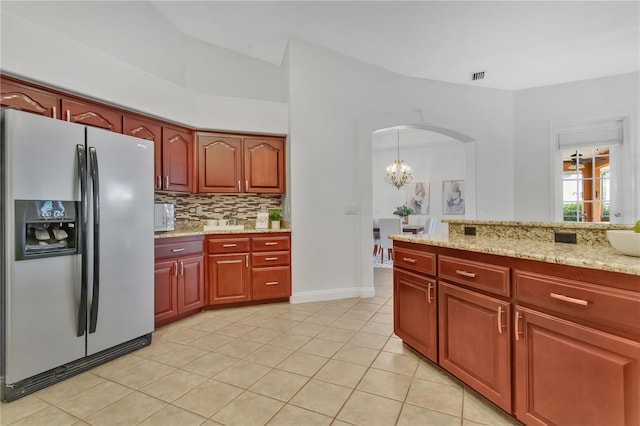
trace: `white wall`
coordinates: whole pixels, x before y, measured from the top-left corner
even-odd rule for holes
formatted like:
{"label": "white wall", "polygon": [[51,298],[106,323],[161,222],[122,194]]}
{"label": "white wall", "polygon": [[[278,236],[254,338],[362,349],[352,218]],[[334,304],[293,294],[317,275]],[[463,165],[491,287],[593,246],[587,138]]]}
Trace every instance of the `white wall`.
{"label": "white wall", "polygon": [[[115,2],[107,1],[7,1],[3,0],[0,4],[3,13],[10,13],[93,49],[178,85],[185,86],[185,47],[186,37],[146,1]],[[3,28],[2,33],[5,43],[19,41]],[[47,39],[41,41],[46,45]]]}
{"label": "white wall", "polygon": [[[512,192],[513,171],[512,164],[512,96],[510,92],[407,78],[375,68],[305,42],[293,40],[289,44],[291,173],[290,178],[292,223],[294,224],[292,257],[294,301],[314,300],[331,297],[366,295],[373,291],[371,264],[372,182],[372,165],[371,130],[390,126],[388,116],[403,113],[408,118],[423,117],[422,121],[464,133],[477,141],[477,218],[511,218],[513,213]],[[345,206],[353,204],[359,206],[359,215],[345,215]]]}
{"label": "white wall", "polygon": [[187,87],[199,93],[204,94],[245,98],[279,102],[286,102],[286,81],[283,67],[278,66],[191,38],[187,38],[186,47],[186,83]]}
{"label": "white wall", "polygon": [[640,189],[640,138],[638,132],[638,125],[640,118],[639,98],[640,94],[640,73],[631,73],[622,75],[524,90],[514,92],[514,190],[514,219],[526,221],[552,221],[551,210],[551,199],[550,120],[566,119],[607,114],[630,114],[635,121],[633,129],[635,148],[635,178],[628,174],[623,178],[630,180],[635,179],[635,193]]}
{"label": "white wall", "polygon": [[[444,216],[442,206],[442,180],[465,180],[465,155],[463,143],[450,138],[449,142],[442,142],[435,145],[426,145],[401,148],[400,156],[413,170],[413,182],[429,181],[430,203],[429,215],[437,219],[436,233],[446,232],[447,226],[439,222],[444,218],[460,219],[462,216]],[[406,187],[397,189],[385,181],[386,168],[396,157],[397,149],[374,149],[379,140],[392,138],[395,142],[396,137],[392,134],[385,133],[373,134],[374,151],[372,153],[372,211],[373,217],[394,217],[392,214],[396,207],[406,203]],[[404,139],[426,139],[424,132],[418,132],[402,138],[402,142],[409,142]]]}
{"label": "white wall", "polygon": [[[69,30],[64,33],[61,29],[75,26],[74,6],[80,4],[84,7],[92,2],[54,2],[70,13],[56,15],[56,25],[41,25],[7,10],[7,4],[14,6],[14,2],[1,2],[1,71],[23,78],[101,100],[111,104],[166,119],[196,128],[285,134],[288,129],[288,107],[286,103],[232,96],[222,96],[188,88],[175,80],[184,80],[184,67],[187,63],[184,58],[184,40],[168,45],[164,55],[155,49],[161,47],[149,41],[145,42],[151,52],[164,59],[159,64],[141,60],[135,61],[115,55],[110,47],[93,42],[96,34],[112,34],[107,20],[96,20],[91,28],[82,29],[81,35]],[[131,40],[130,53],[143,48],[136,43],[139,38],[140,28],[129,26],[119,27],[118,40]],[[181,69],[169,72],[170,76],[165,75],[164,62],[175,62],[181,63]],[[130,8],[130,2],[118,2],[118,7],[108,10],[124,12],[120,8]],[[150,17],[149,22],[150,28],[155,28],[153,24],[155,17]],[[124,42],[119,45],[124,50],[128,50]],[[239,66],[244,67],[247,62],[242,60]],[[28,7],[33,2],[24,2]],[[161,37],[158,42],[165,43]],[[243,95],[250,96],[246,90]]]}

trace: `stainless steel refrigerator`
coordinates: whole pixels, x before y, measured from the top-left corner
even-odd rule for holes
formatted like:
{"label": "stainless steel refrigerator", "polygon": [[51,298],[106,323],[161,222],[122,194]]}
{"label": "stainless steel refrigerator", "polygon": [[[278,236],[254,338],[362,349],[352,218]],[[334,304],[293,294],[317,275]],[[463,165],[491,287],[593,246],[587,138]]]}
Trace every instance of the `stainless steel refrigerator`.
{"label": "stainless steel refrigerator", "polygon": [[2,110],[2,139],[0,152],[1,230],[0,258],[1,266],[0,308],[2,317],[0,379],[2,400],[10,401],[149,344],[154,326],[154,255],[153,142],[94,128],[12,110]]}

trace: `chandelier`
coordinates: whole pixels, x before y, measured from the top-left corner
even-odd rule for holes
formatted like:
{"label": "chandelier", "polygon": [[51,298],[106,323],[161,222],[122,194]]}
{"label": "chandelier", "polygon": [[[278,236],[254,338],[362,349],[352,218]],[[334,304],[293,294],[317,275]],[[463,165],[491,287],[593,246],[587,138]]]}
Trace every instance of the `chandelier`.
{"label": "chandelier", "polygon": [[385,179],[389,183],[396,187],[396,189],[400,189],[404,185],[409,183],[413,180],[412,173],[410,166],[404,163],[400,158],[399,153],[399,148],[400,132],[398,129],[397,138],[397,159],[392,162],[386,169],[387,173]]}

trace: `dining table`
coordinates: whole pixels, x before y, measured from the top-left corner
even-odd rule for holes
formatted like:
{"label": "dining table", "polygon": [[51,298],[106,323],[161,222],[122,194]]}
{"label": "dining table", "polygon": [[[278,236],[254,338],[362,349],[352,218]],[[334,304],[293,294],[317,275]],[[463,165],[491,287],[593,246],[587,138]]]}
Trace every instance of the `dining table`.
{"label": "dining table", "polygon": [[[408,233],[417,234],[424,231],[424,225],[423,225],[402,224],[402,229],[403,233]],[[374,227],[372,232],[379,232],[379,227]]]}

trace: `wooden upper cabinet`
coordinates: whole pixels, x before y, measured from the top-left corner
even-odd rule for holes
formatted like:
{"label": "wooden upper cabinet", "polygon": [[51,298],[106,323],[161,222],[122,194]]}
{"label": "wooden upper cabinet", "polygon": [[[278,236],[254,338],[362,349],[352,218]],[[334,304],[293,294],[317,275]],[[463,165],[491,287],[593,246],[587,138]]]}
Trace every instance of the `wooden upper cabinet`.
{"label": "wooden upper cabinet", "polygon": [[197,138],[198,143],[198,162],[199,160],[198,192],[205,193],[237,193],[241,192],[242,170],[242,139],[238,137],[233,137],[228,135],[204,134],[199,134]]}
{"label": "wooden upper cabinet", "polygon": [[194,187],[193,182],[193,141],[192,134],[189,130],[181,128],[169,126],[164,126],[162,140],[162,159],[163,181],[163,189],[167,190],[185,192],[192,192]]}
{"label": "wooden upper cabinet", "polygon": [[83,101],[66,98],[62,98],[61,104],[62,110],[62,119],[67,121],[101,128],[118,133],[122,133],[122,113],[118,110],[114,109],[87,101]]}
{"label": "wooden upper cabinet", "polygon": [[154,153],[155,157],[154,168],[154,186],[157,190],[162,189],[163,184],[162,179],[162,127],[160,123],[125,114],[123,120],[123,133],[129,135],[143,139],[154,141]]}
{"label": "wooden upper cabinet", "polygon": [[264,138],[246,138],[244,141],[244,191],[252,193],[285,193],[285,142],[284,138],[266,137]]}
{"label": "wooden upper cabinet", "polygon": [[58,109],[59,98],[56,94],[24,85],[3,78],[0,81],[0,104],[3,106],[45,116],[55,118],[59,118]]}

